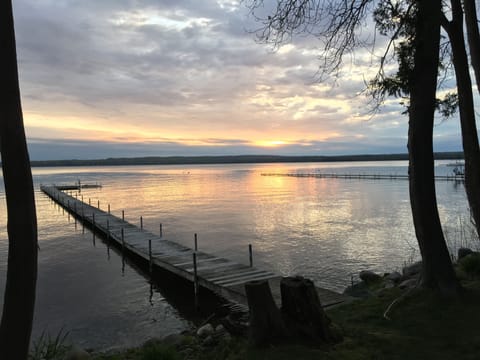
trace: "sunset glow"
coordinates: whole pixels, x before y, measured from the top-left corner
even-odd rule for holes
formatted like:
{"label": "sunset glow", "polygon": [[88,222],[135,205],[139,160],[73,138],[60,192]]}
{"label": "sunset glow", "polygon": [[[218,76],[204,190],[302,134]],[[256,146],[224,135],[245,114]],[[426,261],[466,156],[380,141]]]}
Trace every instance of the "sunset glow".
{"label": "sunset glow", "polygon": [[[242,4],[230,1],[178,2],[120,2],[68,1],[64,3],[21,0],[15,3],[15,16],[20,78],[24,116],[32,159],[131,156],[258,154],[303,155],[406,152],[407,123],[403,107],[394,99],[388,101],[380,113],[372,117],[370,100],[363,92],[365,83],[375,72],[371,51],[361,50],[344,64],[337,79],[318,83],[319,45],[315,38],[301,37],[272,51],[270,47],[255,42],[255,35],[250,31],[258,26]],[[461,149],[458,121],[439,123],[435,130],[436,146],[443,151]]]}

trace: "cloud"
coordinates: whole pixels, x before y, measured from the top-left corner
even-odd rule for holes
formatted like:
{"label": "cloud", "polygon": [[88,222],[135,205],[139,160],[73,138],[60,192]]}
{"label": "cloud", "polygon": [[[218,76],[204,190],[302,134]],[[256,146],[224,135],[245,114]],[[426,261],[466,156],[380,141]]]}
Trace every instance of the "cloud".
{"label": "cloud", "polygon": [[[151,0],[67,0],[59,2],[40,0],[19,0],[14,3],[21,88],[27,133],[33,139],[51,139],[55,148],[59,146],[82,149],[75,141],[92,142],[92,148],[82,154],[99,157],[116,152],[124,154],[117,140],[121,138],[124,143],[140,141],[139,146],[131,151],[159,152],[171,154],[175,151],[205,152],[205,147],[185,147],[185,142],[176,143],[177,139],[188,139],[189,144],[196,139],[221,139],[229,145],[214,147],[212,151],[249,151],[253,149],[241,147],[255,142],[282,141],[294,144],[299,138],[317,144],[318,151],[333,152],[352,148],[331,140],[344,137],[358,144],[358,151],[368,151],[368,144],[381,143],[384,138],[394,139],[403,144],[407,131],[407,122],[397,101],[388,102],[379,114],[372,118],[369,114],[368,98],[360,94],[370,76],[376,71],[375,58],[366,50],[359,51],[352,60],[348,59],[337,82],[317,84],[319,44],[314,37],[299,37],[275,52],[269,47],[255,42],[255,34],[247,31],[258,27],[244,6],[237,1]],[[443,136],[458,134],[458,126],[452,123],[438,125],[436,133]],[[31,149],[46,156],[46,145],[35,142]],[[290,146],[275,150],[298,152],[306,148]],[[371,152],[382,148],[372,147]]]}

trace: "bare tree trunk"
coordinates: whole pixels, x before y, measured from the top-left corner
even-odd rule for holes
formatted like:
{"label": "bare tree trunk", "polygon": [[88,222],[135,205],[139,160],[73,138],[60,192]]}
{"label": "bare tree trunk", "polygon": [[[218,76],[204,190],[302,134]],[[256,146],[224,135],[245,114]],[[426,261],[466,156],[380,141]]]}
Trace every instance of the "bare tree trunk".
{"label": "bare tree trunk", "polygon": [[471,61],[474,72],[477,85],[477,89],[480,93],[480,35],[478,26],[478,22],[476,6],[475,0],[464,0],[463,2],[464,6],[465,18],[468,40]]}
{"label": "bare tree trunk", "polygon": [[423,261],[422,281],[424,286],[438,289],[445,296],[457,296],[459,289],[459,284],[455,276],[450,258],[443,234],[439,217],[436,199],[434,176],[433,141],[433,132],[435,105],[435,99],[439,60],[441,0],[423,0],[418,2],[418,10],[416,22],[416,34],[414,46],[414,68],[410,82],[410,96],[408,145],[409,151],[410,199],[415,230]]}
{"label": "bare tree trunk", "polygon": [[262,280],[260,281],[251,281],[246,283],[245,286],[250,315],[250,321],[249,334],[250,340],[254,345],[259,346],[276,343],[287,338],[287,331],[280,311],[276,305],[271,292],[268,281]]}
{"label": "bare tree trunk", "polygon": [[321,343],[332,343],[340,341],[342,338],[339,332],[335,332],[332,328],[332,323],[323,309],[313,282],[302,277],[284,277],[281,281],[282,312],[285,314],[287,323],[290,330],[301,340],[318,344]]}
{"label": "bare tree trunk", "polygon": [[9,243],[7,276],[2,317],[0,327],[0,353],[3,360],[17,360],[27,359],[32,326],[34,308],[37,271],[37,229],[32,177],[31,173],[24,129],[19,87],[12,7],[11,1],[0,1],[0,45],[3,61],[0,71],[0,147],[8,213],[8,231]]}
{"label": "bare tree trunk", "polygon": [[[443,15],[442,20],[442,26],[447,32],[451,45],[459,99],[459,106],[463,145],[465,160],[465,186],[468,200],[477,231],[480,237],[480,152],[475,115],[472,85],[469,69],[469,66],[463,30],[463,14],[462,5],[460,0],[451,0],[452,8],[452,21],[448,21]],[[465,2],[474,2],[470,0]]]}

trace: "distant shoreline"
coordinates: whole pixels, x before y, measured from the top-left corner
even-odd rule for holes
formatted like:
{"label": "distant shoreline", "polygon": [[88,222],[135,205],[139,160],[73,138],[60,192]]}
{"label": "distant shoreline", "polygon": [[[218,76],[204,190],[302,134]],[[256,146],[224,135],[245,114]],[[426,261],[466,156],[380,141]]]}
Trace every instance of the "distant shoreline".
{"label": "distant shoreline", "polygon": [[[408,154],[365,154],[361,155],[318,156],[287,156],[265,155],[245,155],[223,156],[184,156],[150,157],[116,158],[81,160],[77,159],[65,160],[36,160],[31,162],[31,167],[56,167],[79,166],[111,166],[134,165],[186,165],[209,164],[236,164],[259,163],[285,163],[326,162],[342,162],[365,161],[385,161],[408,160]],[[463,159],[463,152],[439,152],[435,154],[435,160],[452,160]]]}

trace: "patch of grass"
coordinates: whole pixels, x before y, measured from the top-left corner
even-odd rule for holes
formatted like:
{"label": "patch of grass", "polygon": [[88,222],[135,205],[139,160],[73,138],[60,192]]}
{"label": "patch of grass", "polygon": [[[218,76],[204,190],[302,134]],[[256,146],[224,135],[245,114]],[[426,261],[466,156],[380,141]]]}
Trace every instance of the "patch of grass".
{"label": "patch of grass", "polygon": [[29,355],[29,360],[58,360],[62,359],[65,355],[71,348],[71,346],[65,344],[68,333],[61,329],[57,335],[53,337],[48,333],[44,331],[37,340],[33,342],[33,345]]}
{"label": "patch of grass", "polygon": [[[435,292],[428,290],[413,290],[408,296],[402,297],[390,311],[388,320],[383,317],[384,312],[393,301],[404,294],[402,290],[395,288],[382,291],[382,295],[354,302],[328,310],[328,315],[343,331],[344,341],[335,345],[320,345],[316,348],[308,347],[296,344],[285,344],[258,349],[250,347],[246,339],[235,338],[229,341],[222,341],[215,347],[202,347],[194,337],[188,346],[194,351],[190,355],[189,359],[238,360],[281,360],[300,359],[353,360],[374,359],[401,360],[417,360],[432,359],[439,360],[462,359],[480,359],[480,331],[478,327],[480,323],[480,280],[471,280],[464,283],[464,293],[456,300],[444,300],[439,298]],[[117,357],[101,358],[110,360],[165,359],[161,357],[145,357],[149,350],[142,348],[127,351]]]}
{"label": "patch of grass", "polygon": [[140,353],[139,360],[180,360],[181,358],[179,354],[171,347],[166,346],[161,344],[157,344],[145,347]]}

